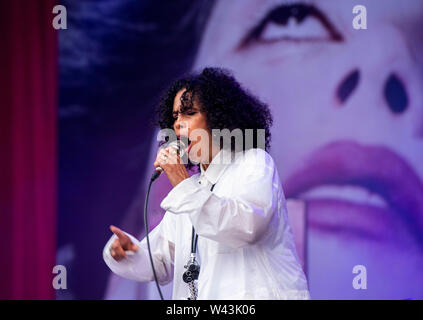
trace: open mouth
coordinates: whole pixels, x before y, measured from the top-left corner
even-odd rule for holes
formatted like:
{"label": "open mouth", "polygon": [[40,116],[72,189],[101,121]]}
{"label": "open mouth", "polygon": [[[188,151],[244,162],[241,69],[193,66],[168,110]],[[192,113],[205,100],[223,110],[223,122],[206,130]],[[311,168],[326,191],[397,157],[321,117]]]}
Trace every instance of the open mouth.
{"label": "open mouth", "polygon": [[416,173],[402,158],[391,150],[381,146],[365,146],[353,141],[336,141],[324,146],[311,154],[297,171],[287,178],[284,188],[286,197],[305,200],[307,207],[307,217],[309,226],[328,231],[339,232],[354,232],[360,235],[380,239],[390,237],[399,229],[402,223],[416,237],[420,245],[423,245],[423,185]]}

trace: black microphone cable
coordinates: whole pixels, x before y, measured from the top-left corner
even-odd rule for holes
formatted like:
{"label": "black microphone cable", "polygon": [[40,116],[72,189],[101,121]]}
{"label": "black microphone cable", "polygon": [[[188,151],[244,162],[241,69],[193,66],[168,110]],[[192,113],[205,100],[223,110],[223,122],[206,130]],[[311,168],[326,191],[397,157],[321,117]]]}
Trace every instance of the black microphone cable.
{"label": "black microphone cable", "polygon": [[[144,208],[144,229],[145,227],[147,245],[150,261],[154,277],[155,282],[160,296],[161,300],[164,300],[160,287],[157,276],[152,255],[151,250],[149,239],[148,222],[148,216],[147,212],[148,206],[148,202],[151,186],[154,181],[159,177],[163,170],[158,170],[156,169],[152,175],[149,183],[145,199]],[[181,141],[175,141],[169,144],[169,145],[174,147],[175,148],[180,152],[180,151],[185,149],[185,144]]]}
{"label": "black microphone cable", "polygon": [[156,170],[156,172],[154,172],[150,180],[147,191],[145,199],[144,210],[144,228],[145,228],[147,244],[149,256],[153,273],[155,282],[160,296],[161,300],[164,300],[160,287],[155,269],[151,251],[149,239],[148,222],[147,207],[148,209],[148,202],[151,186],[154,181],[159,175]]}

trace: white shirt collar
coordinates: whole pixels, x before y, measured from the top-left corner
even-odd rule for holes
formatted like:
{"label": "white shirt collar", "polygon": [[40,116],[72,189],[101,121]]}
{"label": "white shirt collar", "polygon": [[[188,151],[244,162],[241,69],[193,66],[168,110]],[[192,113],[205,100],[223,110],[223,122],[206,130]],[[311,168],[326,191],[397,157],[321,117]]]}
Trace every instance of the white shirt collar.
{"label": "white shirt collar", "polygon": [[232,154],[230,150],[221,149],[212,160],[210,164],[205,171],[202,165],[200,165],[201,176],[205,176],[205,177],[211,184],[215,184],[228,166],[231,164]]}

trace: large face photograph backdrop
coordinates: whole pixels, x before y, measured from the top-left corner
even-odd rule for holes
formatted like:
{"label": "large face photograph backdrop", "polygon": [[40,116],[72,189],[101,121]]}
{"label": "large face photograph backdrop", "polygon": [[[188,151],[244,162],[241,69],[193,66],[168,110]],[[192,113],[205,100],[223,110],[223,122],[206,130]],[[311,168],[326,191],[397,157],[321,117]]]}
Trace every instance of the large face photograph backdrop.
{"label": "large face photograph backdrop", "polygon": [[[171,2],[133,1],[115,2],[111,1],[67,3],[70,22],[66,33],[59,33],[61,73],[60,110],[59,259],[67,260],[74,272],[67,272],[75,290],[67,298],[157,298],[154,286],[133,283],[110,274],[101,259],[101,251],[109,236],[108,225],[114,224],[139,237],[143,236],[141,211],[146,183],[157,150],[156,131],[149,123],[159,94],[174,78],[185,72],[208,66],[228,68],[241,83],[269,104],[274,118],[270,152],[277,164],[287,200],[302,203],[298,215],[305,225],[304,238],[297,249],[305,252],[303,259],[312,299],[423,299],[423,277],[420,272],[423,266],[423,59],[423,3],[417,0],[395,1],[369,0],[360,2],[367,10],[367,29],[356,30],[352,26],[354,1],[317,0],[296,2],[286,1],[217,1]],[[153,188],[150,211],[152,227],[159,222],[163,214],[158,203],[171,188],[165,177],[161,177]],[[355,266],[365,266],[367,282],[366,289],[356,290],[353,285]],[[170,297],[171,285],[167,285],[165,294]],[[297,216],[294,208],[289,216]]]}

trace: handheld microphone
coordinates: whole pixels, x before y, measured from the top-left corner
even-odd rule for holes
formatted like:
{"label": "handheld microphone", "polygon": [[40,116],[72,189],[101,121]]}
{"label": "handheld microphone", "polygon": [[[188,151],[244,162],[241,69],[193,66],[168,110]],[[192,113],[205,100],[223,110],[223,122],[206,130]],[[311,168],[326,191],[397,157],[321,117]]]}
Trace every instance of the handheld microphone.
{"label": "handheld microphone", "polygon": [[[178,154],[181,159],[185,154],[185,152],[186,146],[184,142],[180,140],[175,140],[171,142],[162,146],[162,148],[166,148],[170,147],[174,149]],[[164,170],[159,166],[160,167],[155,168],[155,170],[153,174],[152,173],[151,181],[155,181],[160,175]]]}

